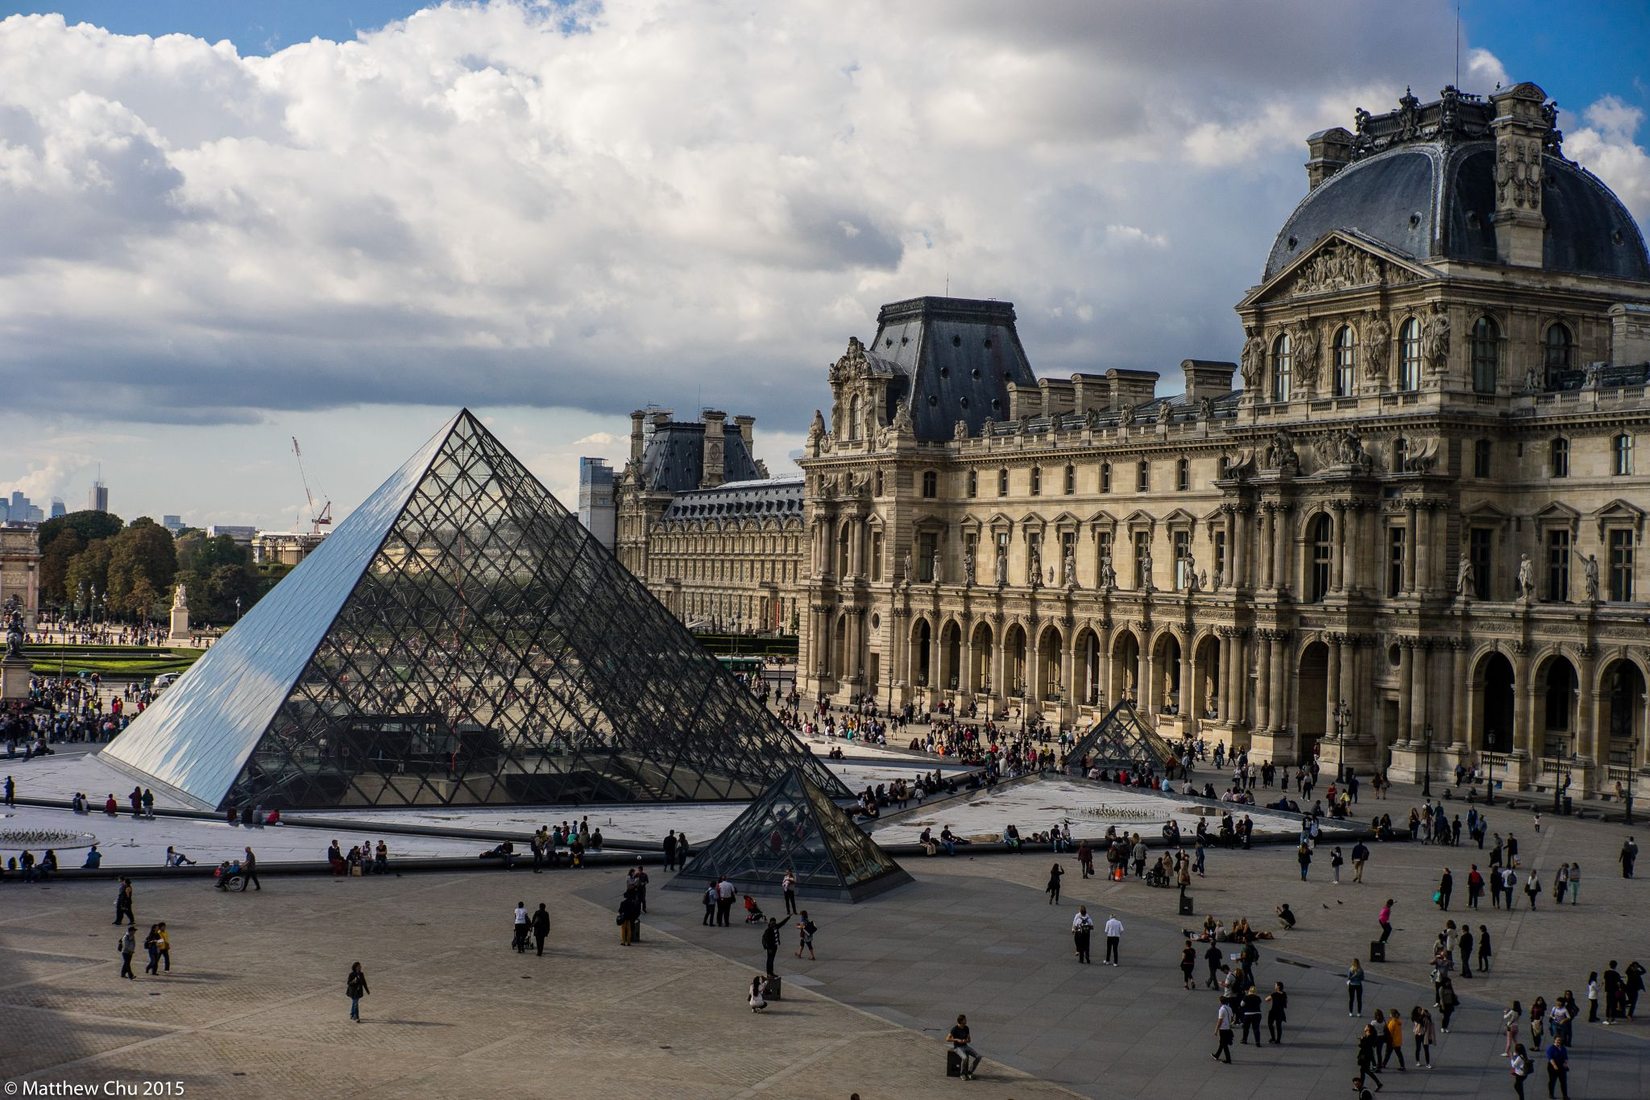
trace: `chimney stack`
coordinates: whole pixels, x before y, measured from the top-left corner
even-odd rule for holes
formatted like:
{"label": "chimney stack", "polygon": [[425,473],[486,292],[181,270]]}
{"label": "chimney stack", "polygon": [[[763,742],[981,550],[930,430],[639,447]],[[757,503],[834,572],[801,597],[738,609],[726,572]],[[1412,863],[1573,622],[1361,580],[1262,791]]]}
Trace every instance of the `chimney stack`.
{"label": "chimney stack", "polygon": [[1309,189],[1315,189],[1350,162],[1354,138],[1350,132],[1339,126],[1309,135],[1307,139],[1310,160],[1306,163],[1309,179]]}
{"label": "chimney stack", "polygon": [[701,414],[704,431],[702,474],[699,488],[704,489],[713,488],[722,484],[725,479],[725,429],[726,413],[721,411],[707,409]]}
{"label": "chimney stack", "polygon": [[643,457],[644,445],[644,424],[646,416],[644,410],[635,410],[630,415],[631,422],[630,443],[630,461],[639,463]]}
{"label": "chimney stack", "polygon": [[1527,81],[1491,96],[1496,112],[1491,128],[1495,136],[1496,164],[1496,203],[1493,217],[1499,259],[1504,264],[1539,268],[1543,260],[1545,221],[1542,208],[1545,140],[1551,128],[1543,89]]}

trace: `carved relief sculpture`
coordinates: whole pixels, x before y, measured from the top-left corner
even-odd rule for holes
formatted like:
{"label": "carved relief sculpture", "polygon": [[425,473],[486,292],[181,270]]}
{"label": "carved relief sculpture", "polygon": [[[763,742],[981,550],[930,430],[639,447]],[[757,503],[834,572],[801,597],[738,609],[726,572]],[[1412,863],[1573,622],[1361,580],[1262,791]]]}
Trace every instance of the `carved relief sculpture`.
{"label": "carved relief sculpture", "polygon": [[1390,358],[1391,327],[1384,317],[1371,311],[1363,327],[1364,361],[1366,379],[1373,382],[1383,381],[1387,374]]}
{"label": "carved relief sculpture", "polygon": [[1296,329],[1291,338],[1291,343],[1295,376],[1302,384],[1310,388],[1316,384],[1319,368],[1319,348],[1315,331],[1309,326],[1302,325]]}
{"label": "carved relief sculpture", "polygon": [[1251,327],[1241,353],[1241,365],[1240,370],[1246,390],[1253,391],[1260,385],[1265,359],[1265,342],[1261,337],[1257,328]]}
{"label": "carved relief sculpture", "polygon": [[1450,353],[1450,320],[1441,303],[1434,306],[1434,313],[1427,321],[1425,333],[1427,361],[1435,372],[1441,372],[1447,367]]}

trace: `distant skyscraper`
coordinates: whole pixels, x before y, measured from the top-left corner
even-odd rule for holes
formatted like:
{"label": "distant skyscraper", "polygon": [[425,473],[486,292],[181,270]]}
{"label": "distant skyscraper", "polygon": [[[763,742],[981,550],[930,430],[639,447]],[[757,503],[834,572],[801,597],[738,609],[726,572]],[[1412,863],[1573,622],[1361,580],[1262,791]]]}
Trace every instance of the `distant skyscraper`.
{"label": "distant skyscraper", "polygon": [[91,488],[88,501],[88,510],[107,513],[109,495],[107,486],[98,479]]}
{"label": "distant skyscraper", "polygon": [[22,491],[14,490],[10,495],[9,508],[14,515],[26,516],[29,504],[29,500]]}
{"label": "distant skyscraper", "polygon": [[50,508],[50,518],[55,519],[66,515],[67,511],[65,502],[60,498],[53,497],[51,501]]}
{"label": "distant skyscraper", "polygon": [[578,513],[580,521],[604,547],[612,549],[615,543],[616,515],[613,493],[614,472],[605,460],[591,457],[581,457],[579,461],[579,496]]}
{"label": "distant skyscraper", "polygon": [[184,530],[185,526],[179,515],[164,514],[162,520],[162,526],[175,536],[179,534]]}

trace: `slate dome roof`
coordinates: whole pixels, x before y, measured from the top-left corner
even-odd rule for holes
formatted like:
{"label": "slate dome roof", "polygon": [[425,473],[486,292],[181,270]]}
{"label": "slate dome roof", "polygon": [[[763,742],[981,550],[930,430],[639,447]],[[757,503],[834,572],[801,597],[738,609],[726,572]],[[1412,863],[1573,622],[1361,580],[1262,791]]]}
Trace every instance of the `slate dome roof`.
{"label": "slate dome roof", "polygon": [[[1495,207],[1495,145],[1493,141],[1450,142],[1434,141],[1399,145],[1348,164],[1305,196],[1279,231],[1266,263],[1263,281],[1271,279],[1332,230],[1354,231],[1412,259],[1497,263],[1496,232],[1492,219]],[[1650,280],[1650,261],[1640,229],[1623,204],[1597,177],[1569,160],[1549,154],[1544,156],[1543,212],[1547,222],[1543,262],[1545,270],[1641,281]]]}

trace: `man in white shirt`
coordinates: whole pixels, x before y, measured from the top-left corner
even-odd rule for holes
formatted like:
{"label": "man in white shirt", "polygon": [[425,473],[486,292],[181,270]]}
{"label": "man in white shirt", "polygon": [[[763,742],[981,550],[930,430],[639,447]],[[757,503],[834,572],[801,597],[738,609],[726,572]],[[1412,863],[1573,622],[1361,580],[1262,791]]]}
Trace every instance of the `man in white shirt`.
{"label": "man in white shirt", "polygon": [[1115,966],[1120,965],[1119,958],[1119,951],[1120,939],[1124,929],[1122,922],[1112,914],[1108,919],[1104,927],[1106,942],[1105,963]]}
{"label": "man in white shirt", "polygon": [[1224,1000],[1220,1003],[1217,1013],[1217,1029],[1218,1046],[1212,1057],[1218,1061],[1223,1060],[1231,1065],[1231,1048],[1234,1026],[1234,1016],[1230,1005]]}

